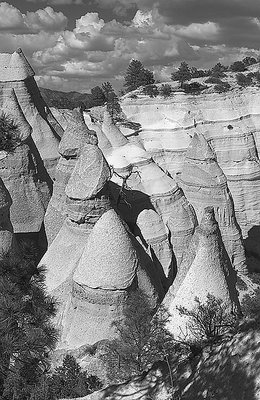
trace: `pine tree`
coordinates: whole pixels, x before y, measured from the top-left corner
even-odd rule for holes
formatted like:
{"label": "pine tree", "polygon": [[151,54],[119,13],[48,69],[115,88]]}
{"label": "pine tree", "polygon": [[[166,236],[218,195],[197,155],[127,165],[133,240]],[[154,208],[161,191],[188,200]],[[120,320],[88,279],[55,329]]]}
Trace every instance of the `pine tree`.
{"label": "pine tree", "polygon": [[110,82],[106,82],[102,84],[102,90],[106,100],[107,105],[107,109],[111,116],[113,120],[116,120],[119,115],[122,111],[119,101],[118,96],[117,96],[111,83]]}
{"label": "pine tree", "polygon": [[129,296],[128,302],[124,309],[123,316],[123,320],[119,321],[114,324],[120,338],[112,341],[107,344],[107,349],[102,357],[108,373],[108,377],[112,382],[121,381],[128,378],[133,375],[139,374],[151,366],[156,361],[164,359],[169,356],[173,346],[173,340],[170,332],[165,328],[169,318],[169,315],[163,306],[158,309],[156,314],[152,316],[153,310],[146,295],[144,295],[141,291],[137,291]]}
{"label": "pine tree", "polygon": [[175,81],[177,80],[178,81],[181,83],[181,87],[183,87],[183,83],[191,79],[191,72],[189,67],[187,63],[186,62],[182,62],[179,67],[177,71],[171,74],[171,79]]}
{"label": "pine tree", "polygon": [[49,320],[55,315],[55,305],[53,299],[44,292],[44,277],[43,270],[39,269],[30,261],[26,258],[22,260],[17,260],[7,257],[0,261],[0,373],[1,379],[0,396],[3,391],[4,398],[9,399],[21,399],[25,398],[31,388],[40,378],[43,373],[48,367],[48,353],[53,349],[57,339],[57,333]]}
{"label": "pine tree", "polygon": [[128,92],[131,91],[136,90],[138,87],[146,85],[154,84],[155,81],[154,78],[152,71],[149,70],[144,68],[143,64],[138,60],[132,60],[129,65],[128,67],[124,78],[125,80],[124,86],[125,86]]}
{"label": "pine tree", "polygon": [[97,86],[91,89],[91,96],[92,94],[91,101],[91,106],[93,107],[97,106],[101,106],[105,104],[106,98],[103,91],[101,87]]}

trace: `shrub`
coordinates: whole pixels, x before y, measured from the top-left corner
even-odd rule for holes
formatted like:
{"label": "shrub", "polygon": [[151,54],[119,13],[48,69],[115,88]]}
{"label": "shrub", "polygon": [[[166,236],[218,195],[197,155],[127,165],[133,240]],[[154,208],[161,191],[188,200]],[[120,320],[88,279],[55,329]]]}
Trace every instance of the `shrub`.
{"label": "shrub", "polygon": [[232,64],[231,63],[230,69],[231,71],[236,72],[243,72],[247,69],[245,65],[242,61],[237,61]]}
{"label": "shrub", "polygon": [[148,368],[150,368],[155,361],[166,359],[171,353],[173,349],[173,339],[170,333],[166,328],[169,319],[169,315],[165,308],[161,306],[152,318],[153,310],[150,304],[149,298],[139,290],[129,295],[128,303],[124,308],[124,318],[120,321],[115,322],[114,325],[119,335],[119,339],[113,340],[107,343],[106,348],[102,357],[104,363],[107,370],[110,381],[114,382],[126,379],[133,375],[139,374]]}
{"label": "shrub", "polygon": [[250,57],[249,56],[245,57],[242,61],[243,62],[245,66],[249,66],[257,63],[257,61],[254,57]]}
{"label": "shrub", "polygon": [[258,84],[260,83],[260,72],[258,71],[254,73],[253,74],[255,79]]}
{"label": "shrub", "polygon": [[13,152],[17,146],[21,143],[20,135],[20,131],[18,126],[10,116],[3,112],[0,116],[0,150],[3,150],[7,152]]}
{"label": "shrub", "polygon": [[226,92],[230,89],[231,85],[226,82],[222,82],[221,84],[218,84],[214,86],[214,91],[218,93],[221,93]]}
{"label": "shrub", "polygon": [[183,88],[185,92],[185,93],[196,94],[200,93],[201,91],[206,89],[208,87],[203,85],[198,82],[193,82],[189,84],[186,84],[188,83],[183,84]]}
{"label": "shrub", "polygon": [[220,78],[214,76],[210,76],[205,82],[205,83],[214,84],[221,84],[223,83]]}
{"label": "shrub", "polygon": [[148,85],[144,86],[144,87],[142,91],[145,95],[147,95],[152,98],[155,97],[157,97],[159,95],[159,91],[156,85]]}
{"label": "shrub", "polygon": [[167,84],[162,84],[162,85],[159,90],[160,94],[165,98],[171,97],[170,96],[172,92],[172,88],[171,85]]}
{"label": "shrub", "polygon": [[239,73],[237,74],[236,75],[236,80],[238,84],[239,85],[244,87],[249,86],[252,84],[252,76],[243,74],[244,73]]}
{"label": "shrub", "polygon": [[131,94],[130,93],[129,98],[133,99],[137,99],[139,97],[135,94]]}
{"label": "shrub", "polygon": [[215,297],[215,296],[208,294],[206,302],[202,303],[198,298],[195,298],[196,306],[191,311],[184,307],[178,307],[180,314],[189,318],[188,329],[195,341],[209,343],[215,343],[222,340],[226,336],[237,328],[237,316],[231,313],[227,304],[221,299]]}

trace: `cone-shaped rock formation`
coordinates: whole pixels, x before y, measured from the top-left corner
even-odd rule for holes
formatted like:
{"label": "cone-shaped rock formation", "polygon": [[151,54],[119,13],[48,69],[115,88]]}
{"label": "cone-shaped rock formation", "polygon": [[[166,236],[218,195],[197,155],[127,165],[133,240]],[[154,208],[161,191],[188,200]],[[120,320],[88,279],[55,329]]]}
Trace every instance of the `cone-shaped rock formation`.
{"label": "cone-shaped rock formation", "polygon": [[[94,131],[88,129],[88,128],[84,121],[82,113],[79,109],[74,109],[69,122],[61,140],[59,147],[59,151],[61,155],[58,164],[56,168],[54,185],[53,186],[53,193],[45,217],[45,228],[49,246],[61,228],[66,217],[67,211],[65,189],[79,157],[81,151],[85,144],[90,143],[97,144],[97,139]],[[96,177],[91,177],[95,180]]]}
{"label": "cone-shaped rock formation", "polygon": [[[135,245],[135,239],[121,219],[113,209],[109,200],[108,181],[110,177],[110,170],[99,148],[92,144],[87,144],[83,148],[65,190],[67,197],[66,202],[67,216],[59,232],[41,261],[47,268],[46,283],[48,290],[58,299],[60,306],[55,321],[61,332],[60,348],[75,348],[87,343],[92,344],[102,339],[114,337],[115,332],[112,323],[122,317],[122,308],[127,300],[128,291],[140,287],[147,292],[154,306],[163,295],[163,289],[160,294],[156,288],[161,286],[155,283],[159,280],[158,275],[151,276],[150,271],[154,271],[142,249]],[[147,260],[142,264],[143,259]]]}
{"label": "cone-shaped rock formation", "polygon": [[199,222],[206,206],[214,206],[215,216],[219,226],[224,244],[235,269],[240,273],[247,273],[244,249],[240,230],[236,221],[232,198],[228,189],[226,177],[216,161],[215,155],[203,135],[196,132],[187,151],[183,169],[179,182],[187,198],[194,208]]}
{"label": "cone-shaped rock formation", "polygon": [[52,176],[59,157],[58,150],[58,146],[60,138],[64,131],[55,119],[41,96],[34,78],[34,73],[20,48],[12,54],[0,54],[0,96],[2,96],[2,92],[4,88],[10,88],[14,89],[19,105],[32,128],[32,137],[48,171]]}
{"label": "cone-shaped rock formation", "polygon": [[20,140],[13,152],[7,152],[4,157],[0,161],[1,177],[12,198],[11,215],[11,220],[15,233],[26,233],[39,232],[41,228],[46,208],[50,198],[51,188],[51,181],[38,152],[30,135],[31,129],[19,105],[13,89],[6,89],[1,92],[5,95],[0,98],[0,111],[2,114],[2,118],[10,118],[16,128]]}
{"label": "cone-shaped rock formation", "polygon": [[219,229],[214,216],[214,211],[213,207],[206,207],[200,224],[196,231],[197,240],[196,247],[191,249],[192,254],[194,257],[189,269],[182,283],[179,288],[175,297],[171,302],[169,306],[169,310],[171,314],[171,321],[168,327],[177,338],[182,338],[193,335],[189,330],[189,321],[188,317],[181,315],[177,307],[184,307],[189,310],[195,309],[196,303],[195,299],[198,298],[200,302],[205,303],[209,294],[223,301],[230,310],[234,310],[238,304],[235,286],[235,277],[232,273],[231,264],[223,245]]}
{"label": "cone-shaped rock formation", "polygon": [[113,168],[114,173],[112,180],[115,184],[112,188],[112,193],[118,208],[123,217],[134,233],[138,214],[145,209],[154,209],[161,217],[171,234],[171,244],[178,263],[182,260],[183,249],[187,246],[193,234],[196,223],[196,217],[194,211],[187,201],[183,193],[174,180],[163,171],[149,156],[149,155],[140,144],[131,143],[126,139],[117,127],[113,127],[113,122],[105,112],[105,120],[109,119],[110,133],[110,142],[116,144],[111,153],[107,158],[109,163]]}

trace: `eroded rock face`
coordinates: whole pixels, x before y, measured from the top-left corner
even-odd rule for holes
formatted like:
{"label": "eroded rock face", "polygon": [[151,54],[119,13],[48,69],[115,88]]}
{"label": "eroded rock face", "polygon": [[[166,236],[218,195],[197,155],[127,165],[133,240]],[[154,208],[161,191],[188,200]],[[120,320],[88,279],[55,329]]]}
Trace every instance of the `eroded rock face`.
{"label": "eroded rock face", "polygon": [[11,197],[4,184],[0,177],[0,258],[8,254],[10,255],[16,251],[16,245],[13,233],[13,228],[10,219],[10,207],[12,203]]}
{"label": "eroded rock face", "polygon": [[94,131],[88,129],[84,121],[82,113],[78,108],[72,111],[71,117],[60,143],[59,150],[61,156],[56,167],[53,189],[53,193],[44,219],[46,232],[48,243],[50,245],[60,230],[67,214],[65,188],[75,167],[81,151],[85,144],[90,143],[97,144],[97,139]]}
{"label": "eroded rock face", "polygon": [[[175,257],[179,265],[183,254],[183,248],[188,245],[197,223],[194,211],[187,201],[183,193],[174,180],[163,171],[152,159],[141,144],[130,142],[125,138],[118,128],[114,126],[112,120],[106,112],[104,119],[110,128],[109,133],[109,138],[110,142],[115,144],[106,159],[112,167],[114,173],[112,179],[113,184],[111,188],[115,203],[123,217],[130,227],[133,232],[136,230],[136,224],[140,213],[145,210],[153,210],[163,222],[165,226],[165,232],[168,232],[167,236],[168,246],[172,246],[172,261]],[[145,216],[149,219],[149,212],[142,215],[142,223],[139,227],[141,235],[145,236],[142,232],[142,227],[146,228]],[[155,231],[153,236],[157,237],[157,232]]]}
{"label": "eroded rock face", "polygon": [[100,340],[110,338],[115,335],[113,322],[121,318],[124,304],[127,300],[129,291],[141,288],[149,297],[155,308],[158,301],[164,294],[158,275],[154,273],[152,262],[116,212],[112,207],[109,197],[109,182],[111,175],[110,169],[100,149],[94,144],[86,144],[82,150],[66,186],[66,218],[59,232],[41,261],[40,265],[45,265],[47,269],[46,280],[48,291],[58,299],[60,306],[55,320],[61,334],[59,348],[68,349],[77,348],[87,343],[92,344]]}
{"label": "eroded rock face", "polygon": [[[176,280],[178,287],[175,296],[169,305],[169,310],[171,314],[171,321],[168,327],[176,338],[194,337],[189,325],[189,317],[180,314],[178,307],[184,307],[189,310],[196,308],[196,297],[202,303],[206,303],[208,293],[226,304],[227,309],[232,310],[236,310],[238,306],[238,301],[235,286],[236,278],[227,254],[224,248],[219,229],[214,216],[214,211],[213,207],[207,207],[204,211],[200,224],[195,233],[196,238],[192,243],[188,251],[183,260],[183,264],[187,265],[180,266],[181,280]],[[182,271],[182,267],[186,270],[184,275]],[[174,290],[175,281],[172,286]]]}
{"label": "eroded rock face", "polygon": [[0,111],[13,121],[18,128],[20,141],[12,152],[5,152],[0,160],[0,175],[12,199],[12,203],[10,211],[11,222],[15,233],[26,233],[39,232],[41,229],[45,212],[51,193],[51,180],[44,166],[38,151],[31,137],[31,128],[26,119],[18,103],[18,101],[13,89],[4,89],[0,98]]}
{"label": "eroded rock face", "polygon": [[0,93],[5,89],[13,89],[17,98],[19,104],[26,119],[32,128],[32,138],[38,150],[46,168],[52,178],[59,157],[58,148],[60,137],[63,133],[63,130],[54,117],[41,96],[34,78],[34,72],[25,57],[21,49],[19,49],[12,54],[0,54]]}
{"label": "eroded rock face", "polygon": [[210,206],[214,207],[215,216],[219,226],[223,242],[234,267],[236,271],[242,274],[247,273],[245,254],[242,237],[235,215],[232,198],[227,185],[227,181],[226,177],[216,161],[216,157],[203,135],[199,133],[195,133],[187,151],[181,176],[179,179],[179,183],[183,190],[188,200],[194,207],[198,219],[200,222],[205,207]]}
{"label": "eroded rock face", "polygon": [[186,150],[193,135],[199,130],[207,140],[216,154],[216,159],[227,179],[227,183],[234,202],[234,208],[237,220],[242,232],[248,254],[256,256],[260,259],[259,247],[260,233],[260,218],[259,214],[260,204],[257,194],[259,190],[259,159],[260,139],[259,130],[260,124],[259,99],[259,89],[251,87],[244,90],[233,90],[224,94],[211,93],[194,96],[179,93],[172,99],[166,100],[160,99],[125,99],[122,103],[122,108],[129,119],[141,123],[142,129],[138,134],[142,141],[145,148],[156,161],[173,176],[182,172]]}

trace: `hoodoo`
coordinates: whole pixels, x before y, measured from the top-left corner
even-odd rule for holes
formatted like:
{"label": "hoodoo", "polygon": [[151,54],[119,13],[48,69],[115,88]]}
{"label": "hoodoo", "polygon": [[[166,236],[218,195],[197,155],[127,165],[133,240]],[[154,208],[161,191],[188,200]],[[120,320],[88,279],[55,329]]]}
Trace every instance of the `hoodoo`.
{"label": "hoodoo", "polygon": [[81,151],[85,144],[90,143],[95,144],[98,142],[94,131],[88,129],[87,125],[85,124],[82,112],[78,109],[74,109],[66,129],[61,140],[59,147],[59,151],[61,156],[57,165],[55,175],[55,179],[53,187],[53,194],[47,209],[44,222],[45,222],[45,226],[48,243],[50,245],[62,226],[67,214],[65,188],[73,171],[79,157]]}
{"label": "hoodoo", "polygon": [[0,53],[0,94],[5,88],[14,89],[16,97],[25,117],[32,128],[32,137],[40,154],[46,168],[51,176],[53,176],[54,169],[59,158],[58,148],[60,137],[63,133],[63,130],[49,110],[40,93],[34,78],[34,72],[20,48],[12,54]]}
{"label": "hoodoo", "polygon": [[67,217],[61,229],[47,251],[40,264],[45,265],[47,269],[46,282],[48,290],[58,299],[60,306],[56,319],[57,325],[61,331],[60,348],[73,349],[87,343],[92,344],[102,339],[111,338],[115,334],[112,322],[122,317],[122,309],[127,299],[129,290],[134,290],[139,287],[146,291],[155,307],[158,300],[163,294],[156,291],[158,285],[152,283],[159,279],[156,275],[151,278],[150,274],[141,263],[139,255],[140,248],[135,246],[135,239],[117,213],[113,210],[109,199],[108,182],[110,178],[110,170],[101,151],[96,145],[87,144],[83,148],[66,187],[67,202]]}
{"label": "hoodoo", "polygon": [[[134,232],[139,213],[146,209],[152,209],[157,212],[171,233],[171,244],[178,264],[180,262],[183,254],[183,248],[188,245],[194,231],[196,224],[196,217],[194,211],[187,201],[183,193],[174,180],[163,171],[153,160],[140,144],[131,143],[126,139],[117,127],[115,127],[110,116],[105,112],[105,120],[109,122],[110,131],[110,142],[114,143],[113,148],[110,154],[107,158],[109,163],[113,168],[114,174],[112,178],[114,185],[112,185],[112,194],[119,210],[125,220]],[[141,225],[145,226],[144,219]]]}
{"label": "hoodoo", "polygon": [[180,307],[184,307],[189,310],[195,309],[196,303],[195,299],[198,298],[202,303],[206,302],[208,293],[218,299],[221,299],[230,310],[235,310],[238,304],[235,286],[235,276],[232,272],[230,261],[223,246],[219,229],[215,219],[213,207],[206,207],[200,224],[195,233],[197,237],[195,249],[187,250],[192,252],[193,259],[184,279],[178,290],[176,295],[169,305],[169,310],[171,314],[171,321],[169,328],[177,339],[192,336],[192,332],[189,328],[189,321],[188,317],[181,315],[178,309]]}
{"label": "hoodoo", "polygon": [[1,91],[0,102],[0,112],[2,112],[2,118],[6,119],[10,122],[17,137],[17,143],[12,151],[2,152],[2,156],[0,160],[1,176],[5,185],[11,196],[12,202],[10,213],[11,222],[15,233],[23,234],[28,233],[37,233],[41,230],[45,212],[51,193],[51,182],[37,149],[31,137],[31,128],[26,119],[18,103],[17,98],[13,89],[5,89]]}
{"label": "hoodoo", "polygon": [[11,197],[6,188],[1,178],[0,179],[0,258],[8,254],[9,255],[16,251],[16,245],[13,233],[13,228],[10,219],[10,207],[12,203]]}
{"label": "hoodoo", "polygon": [[237,223],[233,206],[233,202],[227,184],[227,180],[223,172],[217,163],[215,155],[203,135],[199,133],[195,133],[187,151],[181,176],[179,183],[183,190],[188,200],[194,208],[199,222],[206,206],[214,206],[215,215],[224,244],[234,267],[239,273],[243,274],[247,272],[244,247],[240,230]]}

